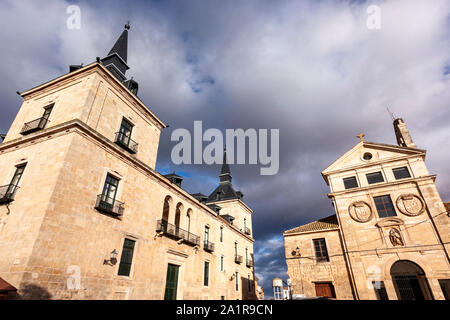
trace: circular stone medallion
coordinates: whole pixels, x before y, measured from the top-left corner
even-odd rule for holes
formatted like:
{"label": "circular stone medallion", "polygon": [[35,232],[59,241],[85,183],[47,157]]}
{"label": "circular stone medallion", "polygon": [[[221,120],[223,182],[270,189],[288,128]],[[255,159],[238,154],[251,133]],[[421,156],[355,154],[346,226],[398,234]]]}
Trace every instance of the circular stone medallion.
{"label": "circular stone medallion", "polygon": [[404,214],[410,216],[417,216],[423,213],[425,208],[424,202],[421,197],[413,194],[403,194],[398,197],[396,201],[397,208]]}
{"label": "circular stone medallion", "polygon": [[362,223],[370,221],[372,217],[372,211],[371,206],[367,203],[363,201],[356,201],[351,204],[348,209],[351,217],[354,220]]}

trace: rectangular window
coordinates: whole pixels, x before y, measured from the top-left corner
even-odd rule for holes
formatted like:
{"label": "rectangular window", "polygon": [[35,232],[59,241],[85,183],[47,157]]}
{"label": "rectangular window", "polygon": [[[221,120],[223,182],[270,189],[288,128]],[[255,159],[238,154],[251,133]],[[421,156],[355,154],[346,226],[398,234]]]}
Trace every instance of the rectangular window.
{"label": "rectangular window", "polygon": [[236,291],[239,291],[239,274],[237,271],[235,274],[235,281],[236,279],[235,287]]}
{"label": "rectangular window", "polygon": [[119,179],[118,179],[113,176],[109,174],[108,174],[106,178],[102,194],[104,197],[103,201],[113,204],[115,200],[119,183]]}
{"label": "rectangular window", "polygon": [[450,279],[439,279],[438,281],[442,291],[444,295],[445,300],[450,300]]}
{"label": "rectangular window", "polygon": [[8,188],[8,193],[14,193],[17,188],[24,171],[26,164],[22,164],[22,165],[17,166],[13,177],[10,183],[9,190]]}
{"label": "rectangular window", "polygon": [[328,252],[327,253],[326,243],[324,238],[319,238],[321,239],[315,239],[313,240],[315,253],[316,257],[316,260],[319,262],[329,261]]}
{"label": "rectangular window", "polygon": [[369,184],[380,183],[380,182],[384,182],[384,179],[381,172],[376,172],[374,173],[366,174],[367,180]]}
{"label": "rectangular window", "polygon": [[133,128],[133,125],[128,121],[124,118],[123,117],[119,133],[118,140],[119,140],[126,145],[129,145]]}
{"label": "rectangular window", "polygon": [[205,226],[204,237],[204,242],[207,243],[209,242],[209,230],[210,230],[208,226]]}
{"label": "rectangular window", "polygon": [[282,298],[281,287],[277,287],[279,286],[275,287],[274,288],[274,300],[282,300]]}
{"label": "rectangular window", "polygon": [[22,164],[22,165],[17,166],[14,174],[9,185],[1,186],[0,189],[0,203],[7,203],[13,200],[14,198],[15,193],[19,187],[18,188],[19,183],[24,171],[26,164]]}
{"label": "rectangular window", "polygon": [[206,261],[204,263],[204,286],[209,286],[209,263],[210,262]]}
{"label": "rectangular window", "polygon": [[353,177],[344,178],[343,180],[345,188],[346,189],[356,188],[358,187],[358,183],[356,177],[353,176]]}
{"label": "rectangular window", "polygon": [[221,260],[220,262],[221,264],[220,263],[221,267],[221,271],[224,271],[224,256],[221,256]]}
{"label": "rectangular window", "polygon": [[44,108],[44,113],[41,119],[39,124],[39,128],[44,128],[46,125],[49,119],[51,112],[53,108],[54,104],[53,104]]}
{"label": "rectangular window", "polygon": [[223,227],[221,227],[220,230],[220,242],[223,242]]}
{"label": "rectangular window", "polygon": [[387,195],[383,196],[373,197],[375,203],[378,214],[380,218],[388,217],[392,216],[396,216],[396,214],[390,195]]}
{"label": "rectangular window", "polygon": [[399,168],[395,168],[392,170],[394,175],[397,180],[401,179],[410,178],[411,176],[407,167],[401,167]]}
{"label": "rectangular window", "polygon": [[378,300],[389,300],[385,286],[383,281],[373,281],[372,283],[374,288],[377,299]]}
{"label": "rectangular window", "polygon": [[129,276],[130,274],[131,268],[134,249],[135,245],[135,241],[129,239],[125,239],[124,242],[123,247],[120,264],[119,266],[118,275],[125,276]]}

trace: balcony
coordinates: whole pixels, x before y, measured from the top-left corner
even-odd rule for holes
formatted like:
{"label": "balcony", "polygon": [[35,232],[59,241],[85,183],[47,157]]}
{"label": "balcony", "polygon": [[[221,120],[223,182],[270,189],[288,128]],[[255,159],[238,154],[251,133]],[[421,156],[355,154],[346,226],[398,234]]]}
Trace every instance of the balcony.
{"label": "balcony", "polygon": [[244,231],[246,235],[251,235],[251,233],[250,228],[246,227],[245,226]]}
{"label": "balcony", "polygon": [[25,123],[20,133],[23,135],[29,134],[40,130],[44,129],[46,125],[49,121],[47,118],[43,117],[40,118],[26,123]]}
{"label": "balcony", "polygon": [[162,232],[164,235],[174,239],[178,240],[182,239],[186,244],[193,245],[200,245],[200,238],[197,236],[172,224],[171,224],[164,220],[158,220],[157,223],[156,231],[158,232]]}
{"label": "balcony", "polygon": [[210,242],[206,240],[204,242],[204,250],[208,252],[213,252],[214,250],[214,243]]}
{"label": "balcony", "polygon": [[254,260],[248,259],[246,261],[246,266],[249,268],[253,267],[253,261]]}
{"label": "balcony", "polygon": [[240,264],[242,263],[243,259],[244,258],[240,255],[235,255],[235,263]]}
{"label": "balcony", "polygon": [[10,185],[0,186],[0,204],[4,204],[12,202],[14,200],[14,196],[16,192],[19,187],[15,186],[16,185],[8,184]]}
{"label": "balcony", "polygon": [[138,149],[138,143],[137,143],[134,141],[124,133],[122,132],[117,132],[115,138],[115,143],[125,149],[129,152],[133,154],[137,153]]}
{"label": "balcony", "polygon": [[97,196],[97,199],[95,207],[98,211],[115,216],[119,217],[123,216],[124,207],[124,203],[117,201],[114,199],[102,194]]}

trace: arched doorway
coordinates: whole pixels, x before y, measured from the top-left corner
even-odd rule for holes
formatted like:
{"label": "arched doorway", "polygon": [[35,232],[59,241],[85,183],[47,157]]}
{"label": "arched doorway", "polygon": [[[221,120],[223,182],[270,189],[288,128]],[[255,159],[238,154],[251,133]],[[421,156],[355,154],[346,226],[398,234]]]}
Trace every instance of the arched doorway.
{"label": "arched doorway", "polygon": [[392,265],[390,271],[393,283],[399,300],[433,300],[425,273],[421,267],[411,261],[405,260],[399,260]]}

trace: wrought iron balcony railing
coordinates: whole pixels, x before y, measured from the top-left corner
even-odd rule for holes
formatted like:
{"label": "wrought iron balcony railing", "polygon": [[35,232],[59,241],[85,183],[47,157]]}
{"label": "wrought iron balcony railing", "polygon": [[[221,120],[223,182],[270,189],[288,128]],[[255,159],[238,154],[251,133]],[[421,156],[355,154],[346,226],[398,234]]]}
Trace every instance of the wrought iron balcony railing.
{"label": "wrought iron balcony railing", "polygon": [[246,227],[244,228],[245,230],[244,231],[246,235],[250,235],[251,233],[250,228]]}
{"label": "wrought iron balcony railing", "polygon": [[204,242],[204,250],[208,252],[213,252],[214,250],[214,243],[210,242],[206,240]]}
{"label": "wrought iron balcony railing", "polygon": [[19,187],[16,186],[12,184],[8,184],[10,185],[0,186],[0,204],[3,204],[11,202],[14,200],[14,196],[16,192]]}
{"label": "wrought iron balcony railing", "polygon": [[246,261],[246,265],[249,269],[250,268],[253,266],[253,260],[249,259],[247,259]]}
{"label": "wrought iron balcony railing", "polygon": [[117,144],[128,151],[129,152],[133,154],[137,153],[138,149],[138,143],[137,143],[124,133],[122,132],[117,132],[115,138],[115,143]]}
{"label": "wrought iron balcony railing", "polygon": [[102,194],[97,196],[97,200],[96,202],[95,209],[104,213],[105,213],[117,216],[123,216],[124,207],[124,203],[118,201],[105,195]]}
{"label": "wrought iron balcony railing", "polygon": [[25,135],[34,132],[44,129],[46,125],[49,121],[47,118],[43,117],[40,118],[26,123],[25,123],[20,133],[23,135]]}
{"label": "wrought iron balcony railing", "polygon": [[172,224],[171,224],[164,220],[158,220],[157,223],[156,231],[158,232],[162,232],[163,234],[167,236],[178,240],[183,239],[184,242],[191,245],[200,245],[200,237],[187,231],[180,228]]}
{"label": "wrought iron balcony railing", "polygon": [[238,264],[242,263],[243,259],[244,258],[240,255],[235,255],[235,263],[239,263]]}

